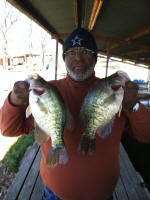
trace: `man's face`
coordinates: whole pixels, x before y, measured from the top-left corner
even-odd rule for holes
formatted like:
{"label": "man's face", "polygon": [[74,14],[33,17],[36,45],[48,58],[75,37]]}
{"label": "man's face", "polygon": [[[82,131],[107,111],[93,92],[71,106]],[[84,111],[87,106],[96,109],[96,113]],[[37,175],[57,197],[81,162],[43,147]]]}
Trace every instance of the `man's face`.
{"label": "man's face", "polygon": [[96,61],[94,56],[92,52],[89,50],[90,51],[85,51],[88,49],[85,47],[73,47],[75,48],[71,48],[66,52],[65,59],[66,67],[68,75],[70,76],[70,78],[76,81],[83,81],[87,79],[94,73],[94,69]]}

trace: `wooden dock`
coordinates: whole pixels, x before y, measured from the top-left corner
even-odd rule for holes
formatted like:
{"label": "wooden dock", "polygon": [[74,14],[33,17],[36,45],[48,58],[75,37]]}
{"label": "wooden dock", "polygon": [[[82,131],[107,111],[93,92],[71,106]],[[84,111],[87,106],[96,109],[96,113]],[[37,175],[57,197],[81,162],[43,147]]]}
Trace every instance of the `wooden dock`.
{"label": "wooden dock", "polygon": [[[41,155],[40,146],[36,143],[34,143],[32,147],[28,151],[11,186],[10,187],[4,200],[40,200],[42,199],[43,191],[43,185],[39,172],[39,167]],[[150,194],[144,184],[144,182],[142,178],[138,175],[129,159],[121,143],[120,148],[120,178],[117,185],[113,195],[114,196],[114,200],[150,200]]]}

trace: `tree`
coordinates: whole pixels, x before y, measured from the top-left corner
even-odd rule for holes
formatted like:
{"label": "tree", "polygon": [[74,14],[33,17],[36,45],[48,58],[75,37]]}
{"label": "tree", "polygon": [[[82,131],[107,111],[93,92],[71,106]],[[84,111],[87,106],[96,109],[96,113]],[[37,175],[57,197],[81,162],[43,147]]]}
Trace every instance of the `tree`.
{"label": "tree", "polygon": [[30,57],[29,56],[30,62],[29,61],[30,64],[30,68],[32,66],[33,62],[33,55],[32,57],[33,53],[33,44],[32,40],[33,30],[33,21],[29,19],[29,23],[28,36],[28,46],[29,44],[28,48],[30,49],[28,49]]}
{"label": "tree", "polygon": [[47,44],[47,36],[48,36],[47,32],[44,32],[46,31],[41,29],[41,43],[42,57],[42,64],[44,68],[45,64],[45,56],[46,52],[47,48],[46,50]]}
{"label": "tree", "polygon": [[0,27],[1,41],[3,52],[3,65],[4,69],[7,69],[8,67],[8,39],[9,31],[14,24],[18,21],[18,14],[19,12],[5,0],[0,0],[1,1],[0,12]]}

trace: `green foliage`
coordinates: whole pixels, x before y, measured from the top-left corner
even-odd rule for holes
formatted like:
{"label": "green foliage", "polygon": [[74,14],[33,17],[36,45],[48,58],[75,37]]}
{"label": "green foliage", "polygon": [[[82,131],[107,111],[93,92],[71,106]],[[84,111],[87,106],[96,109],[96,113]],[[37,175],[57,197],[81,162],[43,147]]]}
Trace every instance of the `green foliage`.
{"label": "green foliage", "polygon": [[17,172],[20,165],[20,161],[21,161],[27,148],[31,145],[33,144],[34,140],[33,131],[32,133],[28,135],[24,135],[20,137],[14,145],[12,145],[12,146],[6,154],[2,162],[4,163],[6,167],[9,172]]}

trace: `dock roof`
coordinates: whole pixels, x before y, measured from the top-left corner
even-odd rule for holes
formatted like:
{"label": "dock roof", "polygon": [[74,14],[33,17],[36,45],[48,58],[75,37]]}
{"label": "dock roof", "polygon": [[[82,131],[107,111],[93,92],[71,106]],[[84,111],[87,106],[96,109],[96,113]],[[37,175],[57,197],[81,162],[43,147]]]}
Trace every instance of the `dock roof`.
{"label": "dock roof", "polygon": [[62,43],[69,33],[74,29],[78,27],[82,27],[90,30],[94,36],[97,42],[98,46],[99,53],[111,56],[129,60],[136,63],[144,64],[149,67],[150,65],[150,0],[82,0],[14,0],[7,0],[12,4],[29,17],[39,24],[45,29],[56,39],[61,43]]}

